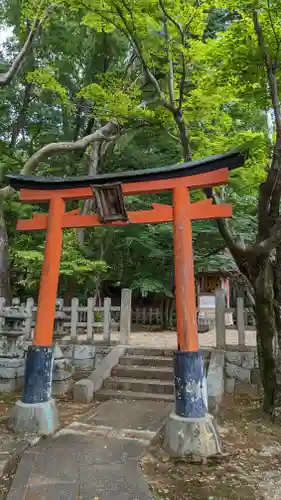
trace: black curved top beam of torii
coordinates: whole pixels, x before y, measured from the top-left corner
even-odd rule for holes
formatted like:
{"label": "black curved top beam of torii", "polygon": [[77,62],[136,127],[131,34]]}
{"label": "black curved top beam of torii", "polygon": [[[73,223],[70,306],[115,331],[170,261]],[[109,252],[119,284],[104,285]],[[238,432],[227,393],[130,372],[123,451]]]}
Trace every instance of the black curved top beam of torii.
{"label": "black curved top beam of torii", "polygon": [[202,159],[168,166],[149,169],[132,171],[123,171],[93,176],[65,177],[57,178],[37,176],[26,176],[18,174],[7,174],[6,178],[11,187],[17,190],[23,189],[34,190],[52,190],[78,188],[86,187],[92,185],[106,185],[114,182],[118,182],[123,184],[130,183],[148,182],[160,180],[182,178],[210,172],[217,170],[224,169],[232,170],[243,166],[248,156],[247,148],[236,148],[224,154],[219,154]]}

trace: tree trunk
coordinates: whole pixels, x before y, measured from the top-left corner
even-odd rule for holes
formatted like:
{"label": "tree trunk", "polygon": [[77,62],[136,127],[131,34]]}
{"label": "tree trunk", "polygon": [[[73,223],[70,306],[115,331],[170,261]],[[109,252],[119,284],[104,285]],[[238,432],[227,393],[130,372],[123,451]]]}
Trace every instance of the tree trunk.
{"label": "tree trunk", "polygon": [[255,305],[257,332],[257,345],[259,364],[261,377],[264,390],[264,410],[268,413],[272,413],[275,405],[276,393],[277,387],[275,358],[274,347],[274,341],[277,335],[274,302],[274,279],[272,267],[269,257],[265,257],[257,264],[256,269],[257,273],[254,281]]}
{"label": "tree trunk", "polygon": [[11,297],[10,281],[9,268],[9,249],[8,238],[5,219],[3,209],[0,209],[0,297],[5,298],[8,303],[10,303]]}
{"label": "tree trunk", "polygon": [[241,259],[241,255],[234,255],[235,261],[240,271],[246,278],[251,288],[251,299],[253,291],[254,306],[256,319],[257,341],[257,347],[259,366],[261,379],[264,390],[264,395],[263,408],[265,412],[271,415],[273,419],[281,421],[281,328],[280,303],[278,300],[278,282],[276,270],[277,263],[273,255],[267,254],[262,256],[253,256]]}

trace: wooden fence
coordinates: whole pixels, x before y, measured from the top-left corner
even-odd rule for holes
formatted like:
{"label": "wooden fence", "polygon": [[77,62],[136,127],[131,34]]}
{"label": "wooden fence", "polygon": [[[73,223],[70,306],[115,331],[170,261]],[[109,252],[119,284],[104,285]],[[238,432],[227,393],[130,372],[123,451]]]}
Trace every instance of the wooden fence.
{"label": "wooden fence", "polygon": [[[165,312],[162,308],[158,308],[145,307],[141,308],[132,308],[132,323],[136,325],[153,326],[153,325],[160,326],[164,325],[164,318]],[[175,308],[172,308],[168,315],[166,315],[167,320],[165,321],[171,326],[176,326],[176,315]]]}
{"label": "wooden fence", "polygon": [[246,330],[255,330],[255,316],[253,310],[244,307],[244,301],[243,297],[237,297],[236,309],[230,309],[226,308],[225,294],[224,290],[220,289],[216,291],[216,302],[215,321],[216,331],[217,347],[224,348],[226,344],[226,324],[225,320],[227,312],[232,312],[233,316],[234,324],[235,325],[229,328],[236,328],[238,332],[238,344],[244,347],[245,343],[245,334]]}
{"label": "wooden fence", "polygon": [[[102,306],[97,307],[93,298],[88,298],[86,304],[81,303],[77,298],[73,298],[70,306],[65,306],[60,298],[63,312],[68,316],[63,326],[69,339],[76,343],[80,339],[92,341],[101,339],[105,342],[110,342],[112,333],[118,332],[120,344],[128,344],[131,330],[131,322],[137,326],[156,327],[162,327],[164,316],[168,312],[160,308],[131,308],[131,289],[123,289],[121,295],[121,306],[112,306],[110,298],[105,298]],[[245,308],[243,298],[237,297],[237,308],[226,308],[225,294],[224,290],[216,290],[216,308],[214,314],[198,314],[197,320],[199,333],[208,331],[209,329],[216,328],[217,346],[225,347],[226,332],[227,328],[237,329],[239,344],[245,345],[245,330],[255,329],[255,319],[253,311]],[[26,302],[21,304],[27,310],[29,318],[26,322],[26,337],[32,340],[37,308],[33,299],[29,298]],[[169,325],[171,329],[176,329],[176,315],[175,308],[171,308],[168,313]],[[234,325],[227,326],[226,318],[228,313],[232,313]],[[4,300],[0,298],[0,319],[1,317],[1,310],[4,306]],[[14,303],[20,304],[19,299],[14,299]]]}
{"label": "wooden fence", "polygon": [[[146,326],[150,327],[157,326],[161,327],[164,323],[164,313],[163,308],[158,308],[145,307],[141,308],[132,308],[132,323],[138,326]],[[238,298],[236,308],[226,308],[224,305],[224,315],[231,312],[233,319],[233,324],[232,328],[236,328],[243,323],[245,328],[250,330],[255,328],[255,318],[254,311],[249,308],[245,308],[243,298]],[[202,330],[207,327],[211,328],[215,326],[215,315],[211,315],[205,314],[199,314],[200,310],[197,310],[198,316],[197,320],[199,329],[202,328]],[[176,328],[176,312],[175,307],[172,307],[169,313],[169,316],[166,322],[169,328]],[[225,327],[228,328],[227,324]],[[229,328],[231,328],[230,324]]]}
{"label": "wooden fence", "polygon": [[[61,303],[62,311],[66,314],[67,318],[63,325],[70,339],[75,342],[78,340],[78,335],[84,334],[87,340],[94,340],[96,335],[100,340],[101,334],[105,343],[110,341],[112,332],[119,332],[119,339],[121,344],[127,343],[130,335],[131,317],[131,290],[127,289],[123,289],[121,293],[121,302],[120,306],[112,306],[111,302],[111,298],[105,298],[102,306],[96,306],[94,298],[88,298],[86,304],[81,304],[78,298],[73,298],[70,306],[65,306],[62,299],[58,299]],[[37,307],[33,298],[28,298],[25,303],[20,303],[20,299],[14,299],[12,303],[22,305],[27,311],[29,318],[26,322],[25,332],[28,338],[32,340],[36,317]],[[0,310],[0,318],[2,309],[6,303],[0,298],[1,303]]]}

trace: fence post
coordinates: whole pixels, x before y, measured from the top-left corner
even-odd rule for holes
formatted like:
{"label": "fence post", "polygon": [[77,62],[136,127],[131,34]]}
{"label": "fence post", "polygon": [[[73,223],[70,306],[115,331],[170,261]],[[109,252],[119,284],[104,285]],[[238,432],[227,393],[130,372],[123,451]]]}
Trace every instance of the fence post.
{"label": "fence post", "polygon": [[216,332],[216,346],[220,348],[225,348],[226,341],[225,316],[226,305],[225,296],[225,290],[221,289],[217,289],[215,293],[215,300]]}
{"label": "fence post", "polygon": [[1,328],[4,322],[3,313],[3,312],[6,302],[5,298],[1,297],[0,300],[0,324]]}
{"label": "fence post", "polygon": [[122,289],[121,296],[121,300],[120,323],[120,342],[123,346],[129,344],[130,339],[131,323],[131,311],[132,289]]}
{"label": "fence post", "polygon": [[149,326],[152,326],[153,322],[153,309],[151,308],[149,308]]}
{"label": "fence post", "polygon": [[72,298],[71,305],[71,340],[75,340],[77,336],[77,330],[78,316],[78,312],[79,302],[78,298]]}
{"label": "fence post", "polygon": [[93,338],[93,333],[94,313],[94,308],[95,302],[94,298],[88,298],[87,303],[87,338],[88,340],[92,340]]}
{"label": "fence post", "polygon": [[26,321],[26,334],[28,339],[32,340],[33,336],[32,331],[33,313],[34,303],[34,299],[31,297],[26,300],[26,311],[28,315],[28,317]]}
{"label": "fence post", "polygon": [[244,301],[243,297],[237,297],[237,313],[236,317],[238,334],[238,344],[241,345],[245,345],[245,328],[244,307]]}
{"label": "fence post", "polygon": [[156,316],[156,324],[159,325],[161,323],[160,312],[159,308],[156,308],[156,314],[155,312]]}
{"label": "fence post", "polygon": [[110,342],[111,336],[111,298],[106,297],[105,299],[104,297],[104,321],[103,340],[106,342]]}
{"label": "fence post", "polygon": [[[142,311],[142,324],[145,325],[146,323],[146,308],[143,308]],[[121,308],[122,306],[122,297],[121,299]]]}

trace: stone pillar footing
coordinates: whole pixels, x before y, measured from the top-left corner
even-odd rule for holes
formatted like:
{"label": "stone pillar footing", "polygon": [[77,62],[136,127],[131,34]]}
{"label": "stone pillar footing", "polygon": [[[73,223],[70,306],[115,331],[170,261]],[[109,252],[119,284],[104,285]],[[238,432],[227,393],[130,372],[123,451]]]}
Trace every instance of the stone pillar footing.
{"label": "stone pillar footing", "polygon": [[173,411],[169,416],[165,427],[163,448],[171,457],[196,457],[204,458],[216,455],[222,452],[221,441],[216,423],[212,415],[207,414],[203,417],[187,418],[179,416]]}
{"label": "stone pillar footing", "polygon": [[17,401],[12,410],[8,425],[14,432],[20,434],[41,436],[44,435],[51,435],[56,431],[60,424],[58,410],[54,399],[50,399],[49,401],[40,403],[24,403],[21,401]]}

